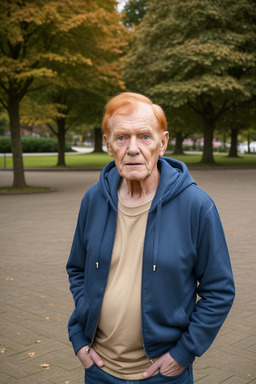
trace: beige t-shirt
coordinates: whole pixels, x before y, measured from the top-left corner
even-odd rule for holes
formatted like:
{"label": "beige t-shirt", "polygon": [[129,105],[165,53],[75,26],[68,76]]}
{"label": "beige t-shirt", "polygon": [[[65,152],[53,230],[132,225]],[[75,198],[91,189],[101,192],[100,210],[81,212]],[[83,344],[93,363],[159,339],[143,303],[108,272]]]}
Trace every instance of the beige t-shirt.
{"label": "beige t-shirt", "polygon": [[146,203],[137,207],[126,207],[119,198],[118,205],[118,211],[116,235],[113,250],[110,270],[98,325],[93,346],[96,352],[100,354],[104,361],[103,370],[112,375],[119,378],[129,380],[137,380],[142,379],[142,374],[151,364],[145,353],[142,342],[141,321],[141,286],[143,249],[148,212],[152,201]]}

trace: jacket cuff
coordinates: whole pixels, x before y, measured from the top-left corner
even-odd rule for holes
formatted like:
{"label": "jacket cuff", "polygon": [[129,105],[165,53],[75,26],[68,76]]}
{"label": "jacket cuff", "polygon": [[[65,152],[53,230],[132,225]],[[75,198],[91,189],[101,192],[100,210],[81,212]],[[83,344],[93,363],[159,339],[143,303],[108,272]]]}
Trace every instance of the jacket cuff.
{"label": "jacket cuff", "polygon": [[77,333],[70,338],[70,340],[72,343],[72,344],[75,354],[77,354],[78,350],[82,348],[83,346],[91,344],[90,343],[86,337],[85,338],[84,332],[81,332]]}
{"label": "jacket cuff", "polygon": [[175,347],[172,348],[169,352],[172,358],[178,362],[180,364],[185,367],[187,367],[191,364],[192,364],[195,359],[195,355],[187,349],[183,343],[179,340]]}

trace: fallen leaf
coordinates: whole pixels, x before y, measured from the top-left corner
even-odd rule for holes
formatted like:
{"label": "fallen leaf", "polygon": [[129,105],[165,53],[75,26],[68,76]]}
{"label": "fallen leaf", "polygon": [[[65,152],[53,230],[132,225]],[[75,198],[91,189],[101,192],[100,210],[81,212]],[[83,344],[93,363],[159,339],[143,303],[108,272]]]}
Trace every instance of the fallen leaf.
{"label": "fallen leaf", "polygon": [[36,343],[41,343],[41,340],[37,340],[37,341],[34,342]]}
{"label": "fallen leaf", "polygon": [[65,384],[69,384],[69,381],[65,381]]}
{"label": "fallen leaf", "polygon": [[15,280],[11,277],[7,277],[6,280],[8,281],[12,281]]}
{"label": "fallen leaf", "polygon": [[44,318],[46,319],[44,320],[49,320],[51,318],[48,316]]}
{"label": "fallen leaf", "polygon": [[45,363],[40,365],[42,366],[40,367],[47,369],[49,369],[50,365],[51,364],[47,364]]}
{"label": "fallen leaf", "polygon": [[35,356],[35,352],[31,352],[29,353],[28,354],[29,357],[34,357]]}
{"label": "fallen leaf", "polygon": [[45,299],[45,296],[40,296],[41,299]]}
{"label": "fallen leaf", "polygon": [[4,348],[1,349],[1,354],[4,354],[6,351],[6,349]]}

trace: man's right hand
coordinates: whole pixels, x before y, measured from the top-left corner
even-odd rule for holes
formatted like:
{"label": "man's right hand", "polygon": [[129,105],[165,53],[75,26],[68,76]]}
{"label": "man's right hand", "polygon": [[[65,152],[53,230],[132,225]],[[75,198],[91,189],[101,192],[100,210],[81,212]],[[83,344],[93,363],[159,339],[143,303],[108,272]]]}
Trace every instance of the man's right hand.
{"label": "man's right hand", "polygon": [[87,348],[88,350],[88,346],[85,346],[78,350],[77,355],[83,366],[87,369],[91,367],[94,363],[98,366],[101,367],[105,364],[104,363],[102,359],[92,347],[87,355],[86,352]]}

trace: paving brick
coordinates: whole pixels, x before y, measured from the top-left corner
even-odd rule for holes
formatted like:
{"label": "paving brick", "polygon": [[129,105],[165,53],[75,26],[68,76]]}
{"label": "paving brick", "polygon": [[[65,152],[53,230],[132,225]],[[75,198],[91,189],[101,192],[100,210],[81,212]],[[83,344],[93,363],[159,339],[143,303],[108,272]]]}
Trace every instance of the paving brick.
{"label": "paving brick", "polygon": [[[0,348],[4,353],[0,353],[0,384],[68,384],[84,383],[84,371],[79,361],[74,355],[67,333],[67,322],[73,307],[73,300],[69,288],[65,267],[70,249],[81,199],[88,187],[98,180],[99,172],[26,172],[27,183],[31,185],[45,185],[57,188],[58,192],[44,194],[5,196],[0,196],[0,251],[1,257],[0,280],[1,303],[0,308]],[[195,170],[191,172],[198,185],[207,191],[215,201],[222,220],[231,256],[237,291],[235,303],[224,325],[212,346],[201,358],[197,358],[194,367],[195,384],[256,384],[256,283],[255,279],[256,265],[255,251],[256,247],[256,223],[255,219],[256,205],[255,193],[256,187],[256,169],[250,170]],[[12,181],[12,172],[0,170],[0,185],[10,185]],[[49,369],[41,368],[42,363],[50,364]],[[28,357],[31,352],[36,354],[32,357]]]}

